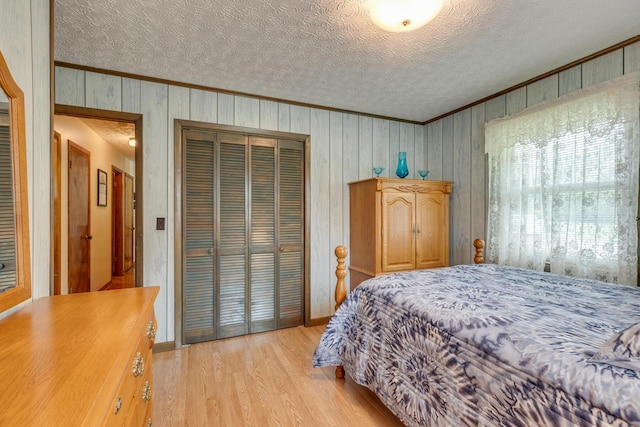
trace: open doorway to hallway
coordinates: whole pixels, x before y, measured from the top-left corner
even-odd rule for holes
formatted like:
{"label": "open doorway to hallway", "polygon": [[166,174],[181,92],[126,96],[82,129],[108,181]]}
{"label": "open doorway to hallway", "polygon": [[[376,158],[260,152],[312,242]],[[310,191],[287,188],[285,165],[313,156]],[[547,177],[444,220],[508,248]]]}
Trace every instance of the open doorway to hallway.
{"label": "open doorway to hallway", "polygon": [[[52,145],[53,201],[52,235],[53,241],[53,294],[65,294],[79,291],[93,291],[141,286],[140,271],[136,272],[138,263],[136,223],[136,204],[137,174],[141,168],[136,163],[136,147],[140,138],[136,138],[136,120],[100,116],[100,111],[75,108],[65,114],[58,114],[60,109],[57,105],[54,120],[55,136]],[[86,172],[77,170],[82,166],[75,158],[75,148],[87,154]],[[77,212],[86,210],[86,220],[79,223],[76,218],[85,218],[85,214]],[[86,275],[78,278],[77,271],[87,271]],[[82,249],[78,254],[77,247]]]}

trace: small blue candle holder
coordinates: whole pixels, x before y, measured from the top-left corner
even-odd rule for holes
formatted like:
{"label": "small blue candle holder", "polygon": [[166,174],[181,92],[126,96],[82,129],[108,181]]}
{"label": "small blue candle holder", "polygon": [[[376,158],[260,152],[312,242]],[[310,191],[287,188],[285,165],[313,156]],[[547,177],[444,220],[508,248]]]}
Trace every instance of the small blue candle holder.
{"label": "small blue candle holder", "polygon": [[422,180],[425,180],[429,173],[429,170],[418,170],[418,173]]}

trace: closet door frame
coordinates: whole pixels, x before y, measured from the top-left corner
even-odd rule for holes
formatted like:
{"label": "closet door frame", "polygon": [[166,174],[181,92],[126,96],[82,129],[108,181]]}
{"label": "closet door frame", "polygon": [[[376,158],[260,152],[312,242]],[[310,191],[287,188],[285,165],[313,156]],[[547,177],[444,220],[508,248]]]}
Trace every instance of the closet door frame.
{"label": "closet door frame", "polygon": [[304,326],[311,326],[310,309],[310,222],[310,194],[309,190],[310,178],[310,136],[305,134],[263,130],[251,128],[174,119],[174,128],[174,232],[175,236],[174,241],[174,312],[175,338],[174,345],[176,349],[184,345],[183,326],[183,274],[185,266],[185,259],[183,255],[184,235],[184,215],[186,203],[184,196],[184,178],[186,157],[183,145],[183,130],[208,130],[227,133],[237,133],[251,136],[300,141],[304,146],[304,209],[305,213],[304,222],[304,261],[303,284],[304,306]]}

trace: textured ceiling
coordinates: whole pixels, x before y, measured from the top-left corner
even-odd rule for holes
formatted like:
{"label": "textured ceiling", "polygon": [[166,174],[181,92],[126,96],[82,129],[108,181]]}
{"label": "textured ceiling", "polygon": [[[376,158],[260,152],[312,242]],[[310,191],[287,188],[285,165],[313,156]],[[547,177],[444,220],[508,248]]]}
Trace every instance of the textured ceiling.
{"label": "textured ceiling", "polygon": [[445,0],[442,12],[431,22],[414,32],[388,33],[374,26],[369,19],[364,0],[55,0],[55,60],[59,61],[310,104],[417,121],[424,121],[485,97],[639,34],[640,0]]}
{"label": "textured ceiling", "polygon": [[135,159],[135,148],[129,146],[128,142],[130,138],[135,138],[135,125],[131,123],[85,118],[79,119],[88,126],[105,141],[113,146],[118,151],[125,155],[128,159],[133,160]]}

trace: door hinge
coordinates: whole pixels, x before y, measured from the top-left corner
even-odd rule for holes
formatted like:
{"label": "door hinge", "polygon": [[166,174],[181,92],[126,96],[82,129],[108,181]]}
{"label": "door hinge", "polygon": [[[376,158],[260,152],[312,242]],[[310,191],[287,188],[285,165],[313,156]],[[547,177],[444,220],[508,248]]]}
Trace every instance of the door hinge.
{"label": "door hinge", "polygon": [[73,161],[69,160],[69,169],[73,168],[72,167],[72,162]]}

